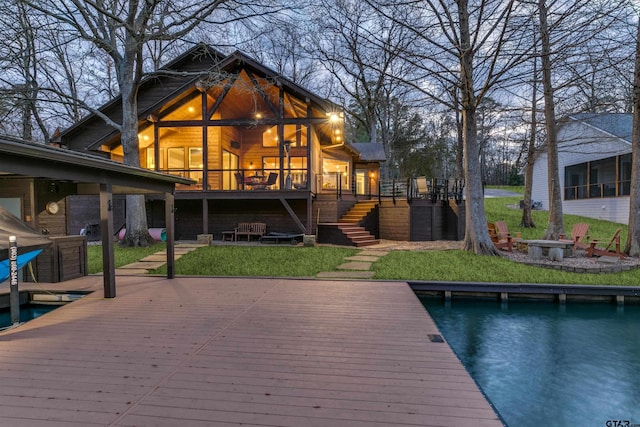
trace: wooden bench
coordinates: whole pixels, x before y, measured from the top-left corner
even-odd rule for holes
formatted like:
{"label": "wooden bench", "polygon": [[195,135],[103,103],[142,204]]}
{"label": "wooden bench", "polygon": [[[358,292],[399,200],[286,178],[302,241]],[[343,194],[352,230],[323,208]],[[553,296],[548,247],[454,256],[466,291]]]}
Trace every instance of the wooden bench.
{"label": "wooden bench", "polygon": [[526,243],[528,247],[528,254],[531,259],[541,259],[543,255],[543,249],[548,250],[548,258],[553,261],[563,261],[566,251],[567,256],[572,255],[572,251],[574,242],[570,241],[544,240],[528,240]]}
{"label": "wooden bench", "polygon": [[235,241],[239,241],[239,236],[246,236],[248,241],[250,241],[252,236],[255,236],[259,238],[266,234],[266,223],[239,223],[234,232],[235,236]]}

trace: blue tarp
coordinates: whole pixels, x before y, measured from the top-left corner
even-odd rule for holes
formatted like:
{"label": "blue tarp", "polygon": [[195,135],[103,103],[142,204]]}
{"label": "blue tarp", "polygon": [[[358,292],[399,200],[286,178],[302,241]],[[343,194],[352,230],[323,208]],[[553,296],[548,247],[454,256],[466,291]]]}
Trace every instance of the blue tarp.
{"label": "blue tarp", "polygon": [[[17,259],[18,269],[19,270],[41,253],[43,249],[38,249],[22,254],[18,255]],[[0,283],[1,283],[8,279],[10,273],[10,269],[9,258],[4,260],[0,260]]]}

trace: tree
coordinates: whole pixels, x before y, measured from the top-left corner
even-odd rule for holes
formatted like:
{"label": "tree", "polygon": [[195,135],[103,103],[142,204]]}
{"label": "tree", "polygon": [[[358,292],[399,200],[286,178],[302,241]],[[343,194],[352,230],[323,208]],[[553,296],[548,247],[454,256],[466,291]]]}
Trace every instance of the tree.
{"label": "tree", "polygon": [[[124,163],[133,166],[139,166],[137,93],[140,83],[145,73],[144,65],[146,48],[154,41],[176,40],[188,35],[194,28],[204,23],[221,24],[260,14],[272,14],[282,9],[269,0],[218,0],[207,2],[189,2],[166,0],[143,1],[137,0],[113,0],[93,1],[71,0],[19,0],[23,4],[43,15],[56,20],[63,30],[87,42],[107,55],[113,63],[121,99],[122,117],[120,122],[116,122],[94,110],[100,116],[110,125],[119,131],[124,154]],[[147,246],[151,240],[148,232],[144,196],[128,195],[127,200],[126,233],[122,243],[128,246]]]}
{"label": "tree", "polygon": [[636,44],[635,63],[633,85],[633,115],[632,138],[632,163],[630,194],[630,207],[628,227],[628,235],[624,252],[632,256],[640,256],[640,21],[637,25]]}
{"label": "tree", "polygon": [[549,219],[544,239],[558,239],[560,235],[564,233],[561,187],[559,180],[558,157],[557,137],[554,101],[554,94],[551,71],[551,46],[548,21],[548,12],[545,0],[538,0],[538,7],[540,26],[542,81],[544,97],[544,110],[547,141],[548,165]]}
{"label": "tree", "polygon": [[403,58],[417,68],[420,79],[408,81],[396,73],[395,77],[419,90],[431,99],[442,103],[453,111],[460,111],[462,123],[463,158],[465,186],[466,220],[465,248],[479,254],[499,254],[489,236],[484,208],[480,162],[480,143],[478,138],[477,111],[480,102],[508,76],[510,70],[522,62],[530,52],[530,48],[520,46],[516,40],[522,40],[523,29],[511,25],[514,9],[514,1],[490,0],[474,0],[409,2],[386,2],[383,6],[372,0],[367,0],[368,4],[380,11],[389,19],[403,18],[399,22],[415,34],[417,41],[411,51],[403,51]]}
{"label": "tree", "polygon": [[410,69],[398,57],[411,45],[413,38],[404,26],[375,12],[375,9],[363,2],[351,0],[321,0],[316,19],[316,54],[323,65],[338,83],[339,92],[333,93],[334,97],[343,97],[342,104],[346,107],[352,122],[350,129],[359,131],[348,136],[352,141],[365,137],[371,142],[382,142],[390,164],[394,162],[394,145],[395,133],[399,130],[397,113],[411,106],[411,96],[407,86],[390,77],[394,72],[409,73]]}

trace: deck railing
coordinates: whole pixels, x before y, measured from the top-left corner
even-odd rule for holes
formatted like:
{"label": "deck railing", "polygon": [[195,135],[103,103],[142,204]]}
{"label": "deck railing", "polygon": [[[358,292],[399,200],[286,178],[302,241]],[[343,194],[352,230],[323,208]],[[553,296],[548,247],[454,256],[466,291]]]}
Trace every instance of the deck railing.
{"label": "deck railing", "polygon": [[608,182],[598,183],[564,187],[564,200],[572,200],[594,198],[601,198],[623,196],[629,196],[631,180],[624,180],[626,181]]}
{"label": "deck railing", "polygon": [[[204,180],[204,171],[200,169],[172,169],[159,171],[170,174],[190,178],[196,181],[196,185],[177,185],[176,189],[182,191],[233,191],[278,190],[282,189],[289,190],[308,190],[307,169],[292,169],[283,171],[285,175],[281,177],[279,169],[208,169]],[[270,174],[275,174],[275,180],[269,181]]]}

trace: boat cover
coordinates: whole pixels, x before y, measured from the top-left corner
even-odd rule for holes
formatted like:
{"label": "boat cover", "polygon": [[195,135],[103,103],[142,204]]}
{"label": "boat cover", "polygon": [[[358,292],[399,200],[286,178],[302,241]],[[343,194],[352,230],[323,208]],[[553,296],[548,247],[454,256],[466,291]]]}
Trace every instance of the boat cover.
{"label": "boat cover", "polygon": [[16,236],[18,249],[18,260],[19,268],[27,263],[36,256],[45,248],[51,244],[51,240],[34,230],[27,224],[9,212],[0,206],[0,283],[8,278],[9,236]]}

